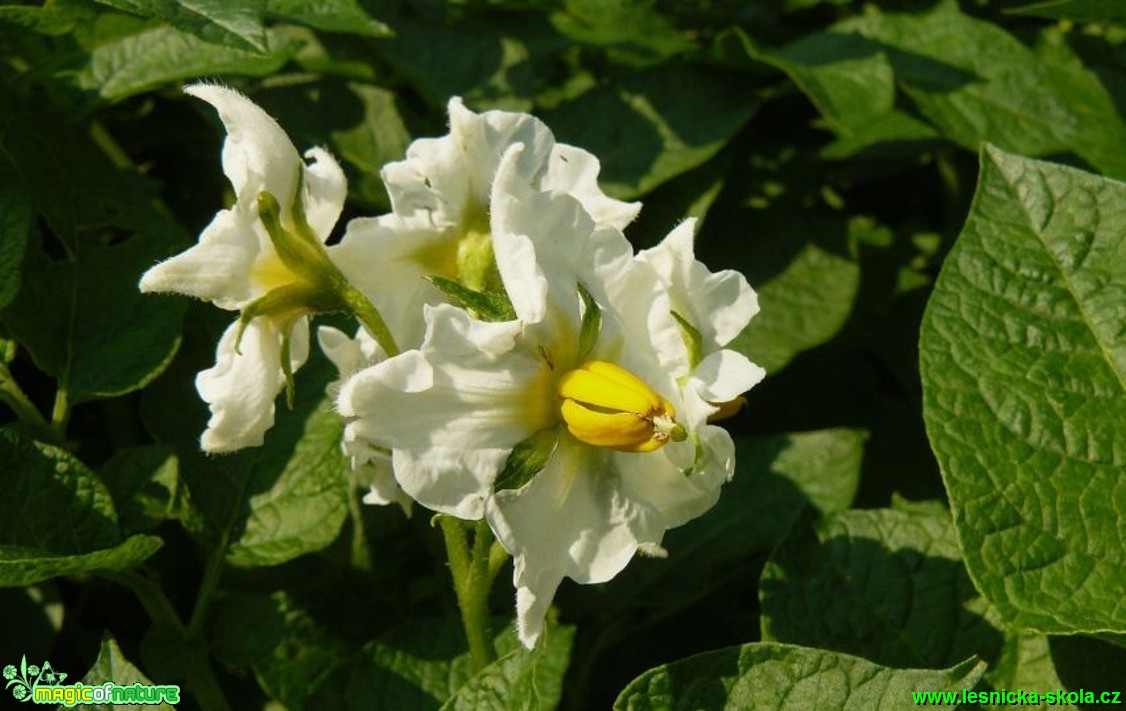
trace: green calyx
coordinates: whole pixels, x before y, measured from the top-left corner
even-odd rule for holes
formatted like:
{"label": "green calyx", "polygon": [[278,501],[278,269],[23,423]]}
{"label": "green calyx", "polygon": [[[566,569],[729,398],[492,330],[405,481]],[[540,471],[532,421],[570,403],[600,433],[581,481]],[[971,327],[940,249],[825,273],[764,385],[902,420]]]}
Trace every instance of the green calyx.
{"label": "green calyx", "polygon": [[[270,319],[283,333],[283,347],[287,345],[290,329],[299,317],[309,314],[345,311],[348,306],[344,295],[347,283],[343,276],[329,259],[326,251],[306,222],[298,198],[292,213],[294,229],[286,229],[282,224],[279,204],[271,193],[263,191],[257,198],[259,215],[282,266],[278,269],[287,273],[283,282],[243,308],[236,340],[236,353],[246,327],[253,319],[261,317]],[[288,363],[282,363],[283,370],[288,369]]]}
{"label": "green calyx", "polygon": [[257,201],[259,215],[278,257],[288,270],[301,282],[323,292],[340,292],[340,285],[346,280],[329,258],[327,252],[305,219],[300,199],[294,199],[294,208],[291,213],[293,228],[288,230],[282,225],[280,207],[275,197],[267,191],[259,194]]}
{"label": "green calyx", "polygon": [[290,209],[288,225],[283,224],[281,208],[275,196],[266,191],[259,193],[257,200],[258,215],[276,253],[278,262],[268,268],[276,286],[243,308],[240,316],[235,348],[238,353],[243,335],[250,322],[260,317],[269,319],[282,335],[281,366],[286,379],[287,404],[293,408],[294,387],[290,354],[290,339],[293,325],[303,316],[323,313],[346,312],[356,316],[388,354],[394,355],[400,352],[379,312],[366,296],[350,284],[329,257],[328,252],[306,220],[299,182],[297,194]]}

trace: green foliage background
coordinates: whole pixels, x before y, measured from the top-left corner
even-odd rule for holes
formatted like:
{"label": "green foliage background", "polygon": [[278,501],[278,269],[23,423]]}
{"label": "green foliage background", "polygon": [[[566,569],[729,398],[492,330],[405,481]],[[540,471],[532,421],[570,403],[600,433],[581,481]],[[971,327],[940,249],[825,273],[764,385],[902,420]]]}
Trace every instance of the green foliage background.
{"label": "green foliage background", "polygon": [[[1126,184],[1126,13],[1116,0],[870,0],[555,0],[394,0],[50,0],[0,5],[0,541],[0,665],[49,662],[75,680],[183,684],[182,708],[592,709],[909,707],[911,690],[1126,690]],[[208,366],[228,314],[176,297],[141,296],[135,285],[143,269],[186,246],[230,195],[219,168],[220,127],[208,107],[185,99],[178,86],[202,78],[238,87],[277,118],[299,148],[324,144],[342,161],[350,182],[346,219],[389,209],[378,171],[417,138],[444,134],[446,100],[459,94],[471,108],[533,111],[564,141],[596,153],[607,193],[646,204],[627,234],[638,248],[653,245],[686,215],[703,218],[696,251],[711,268],[739,268],[758,291],[763,310],[735,345],[770,373],[729,426],[738,444],[738,472],[714,510],[667,536],[668,560],[640,559],[604,586],[563,585],[544,642],[529,654],[514,639],[506,574],[494,592],[499,661],[472,675],[437,533],[424,513],[361,506],[339,450],[340,423],[323,396],[332,368],[317,356],[298,377],[298,397],[258,449],[210,459],[197,450],[207,411],[193,390],[194,373]]]}

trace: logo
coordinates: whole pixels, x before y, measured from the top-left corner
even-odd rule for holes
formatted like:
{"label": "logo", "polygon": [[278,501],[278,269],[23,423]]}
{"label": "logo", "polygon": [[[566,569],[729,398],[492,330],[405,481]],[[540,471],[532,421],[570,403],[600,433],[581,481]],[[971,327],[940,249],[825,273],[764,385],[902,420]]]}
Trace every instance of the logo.
{"label": "logo", "polygon": [[26,655],[21,658],[19,668],[10,664],[5,666],[2,673],[8,689],[17,701],[72,707],[79,704],[131,704],[156,705],[162,703],[175,704],[180,702],[180,689],[178,685],[152,685],[138,683],[119,685],[112,681],[96,685],[88,685],[81,682],[63,685],[68,674],[55,671],[47,660],[41,665],[27,665]]}

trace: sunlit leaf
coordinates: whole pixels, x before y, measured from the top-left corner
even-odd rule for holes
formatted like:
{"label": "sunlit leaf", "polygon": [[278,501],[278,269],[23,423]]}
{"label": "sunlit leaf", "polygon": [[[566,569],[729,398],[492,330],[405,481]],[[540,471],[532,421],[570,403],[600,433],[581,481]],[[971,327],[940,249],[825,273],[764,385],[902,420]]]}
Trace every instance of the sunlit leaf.
{"label": "sunlit leaf", "polygon": [[1126,185],[1057,165],[1029,160],[986,146],[981,155],[981,176],[973,208],[936,284],[922,327],[920,349],[927,431],[943,473],[966,562],[974,582],[1012,624],[1049,632],[1126,631],[1126,610],[1121,593],[1126,582],[1126,545],[1114,526],[1126,510],[1126,489],[1122,486],[1126,424],[1126,244],[1121,237],[1126,220]]}

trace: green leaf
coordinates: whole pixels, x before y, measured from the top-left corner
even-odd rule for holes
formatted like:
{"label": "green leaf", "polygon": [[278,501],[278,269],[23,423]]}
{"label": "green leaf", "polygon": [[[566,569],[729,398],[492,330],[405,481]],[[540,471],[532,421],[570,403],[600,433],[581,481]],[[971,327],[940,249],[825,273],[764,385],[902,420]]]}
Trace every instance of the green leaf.
{"label": "green leaf", "polygon": [[[329,134],[334,153],[355,169],[349,173],[349,192],[373,207],[390,208],[390,203],[380,176],[381,167],[394,160],[401,160],[411,139],[397,105],[396,96],[393,92],[374,86],[351,83],[347,86],[353,96],[348,103],[353,104],[358,98],[362,113],[355,118],[351,125],[334,124]],[[333,118],[341,118],[351,114],[342,111]],[[324,115],[318,115],[319,121],[323,125]]]}
{"label": "green leaf", "polygon": [[[324,619],[330,615],[320,592],[315,606],[306,610],[298,607],[289,595],[275,594],[285,621],[283,636],[270,655],[255,663],[255,671],[269,693],[292,708],[326,709],[359,708],[437,710],[445,703],[467,703],[469,698],[454,702],[460,690],[474,677],[460,620],[454,616],[441,619],[418,617],[401,622],[361,646],[355,640],[371,637],[353,629],[336,629]],[[512,700],[513,705],[500,708],[536,708],[535,702],[552,709],[558,698],[560,681],[573,634],[573,628],[552,626],[545,635],[546,644],[530,654],[517,642],[513,625],[497,620],[495,626],[507,628],[494,638],[494,647],[501,660],[484,670],[464,693],[485,704],[499,695]],[[357,600],[368,607],[371,600]]]}
{"label": "green leaf", "polygon": [[[1042,693],[1059,689],[1110,688],[1117,682],[1110,666],[1116,656],[1101,643],[1089,639],[1068,654],[1049,650],[1057,641],[1036,633],[1004,627],[997,610],[978,594],[964,568],[949,513],[939,502],[897,502],[895,510],[842,511],[814,524],[798,522],[771,555],[760,579],[763,639],[856,654],[877,663],[897,666],[940,667],[974,653],[990,665],[983,679],[994,690],[1019,688]],[[1068,666],[1075,655],[1083,655],[1089,666],[1104,667],[1105,671],[1064,682],[1057,673],[1057,665]]]}
{"label": "green leaf", "polygon": [[6,158],[0,158],[0,309],[4,308],[15,296],[19,290],[21,279],[21,266],[29,234],[32,228],[34,214],[32,200],[25,187],[21,184],[15,171]]}
{"label": "green leaf", "polygon": [[864,219],[855,219],[847,223],[794,216],[783,220],[766,220],[756,227],[756,236],[738,247],[738,263],[759,295],[760,311],[729,347],[741,352],[772,374],[784,368],[796,355],[826,342],[839,332],[852,312],[860,288],[860,267],[848,252],[848,240],[882,230]]}
{"label": "green leaf", "polygon": [[266,0],[266,12],[270,15],[286,21],[329,32],[356,34],[372,37],[383,38],[393,36],[393,31],[386,25],[370,17],[356,0],[334,0],[328,3],[321,0]]}
{"label": "green leaf", "polygon": [[93,20],[96,14],[95,9],[79,2],[65,2],[57,0],[48,0],[42,6],[6,5],[0,7],[0,31],[6,25],[23,28],[49,36],[56,36],[68,33],[80,22]]}
{"label": "green leaf", "polygon": [[179,344],[180,320],[185,304],[173,298],[142,295],[136,287],[142,272],[167,252],[167,244],[138,237],[110,247],[92,247],[80,242],[70,259],[54,262],[36,248],[27,254],[23,289],[3,313],[4,321],[13,335],[27,347],[39,369],[55,377],[71,402],[120,395],[144,386],[168,365]]}
{"label": "green leaf", "polygon": [[844,157],[879,142],[908,142],[932,139],[937,135],[933,127],[897,107],[895,73],[886,51],[845,27],[835,26],[828,33],[809,35],[782,49],[774,51],[760,48],[742,33],[737,34],[749,56],[784,71],[807,96],[822,115],[825,125],[838,136],[838,143],[826,150],[831,157]]}
{"label": "green leaf", "polygon": [[451,96],[461,96],[470,107],[480,102],[488,107],[517,111],[530,111],[535,83],[529,47],[520,38],[504,32],[491,25],[466,20],[450,25],[417,22],[401,18],[393,24],[394,37],[375,44],[371,47],[407,79],[410,85],[424,96],[431,105],[444,107]]}
{"label": "green leaf", "polygon": [[177,29],[191,34],[211,44],[264,53],[268,50],[266,32],[261,20],[265,0],[243,0],[234,3],[223,0],[178,0],[174,3],[163,0],[95,0],[101,4],[144,17],[159,19],[168,23]]}
{"label": "green leaf", "polygon": [[282,640],[285,630],[285,618],[276,599],[260,594],[239,592],[227,595],[216,602],[208,615],[208,640],[212,655],[221,662],[233,667],[246,667],[251,666],[268,657]]}
{"label": "green leaf", "polygon": [[787,72],[822,112],[827,123],[843,140],[828,152],[838,158],[874,142],[924,139],[929,131],[903,105],[909,102],[940,134],[973,151],[985,140],[1014,152],[1040,156],[1072,152],[1109,175],[1126,178],[1126,156],[1119,148],[1126,140],[1126,128],[1111,97],[1095,76],[1073,57],[1063,62],[1058,56],[1040,56],[998,26],[960,13],[956,3],[942,3],[924,14],[873,14],[840,22],[824,34],[803,39],[778,52],[751,53]]}
{"label": "green leaf", "polygon": [[383,211],[389,209],[390,203],[379,173],[386,163],[402,159],[411,138],[404,122],[401,100],[391,91],[365,83],[340,81],[323,77],[295,84],[290,80],[256,90],[251,98],[278,120],[298,146],[320,145],[328,135],[333,154],[341,159],[348,178],[349,196],[371,209]]}
{"label": "green leaf", "polygon": [[543,469],[555,448],[559,434],[558,428],[554,426],[540,430],[514,446],[506,460],[504,468],[497,476],[494,486],[495,491],[500,491],[520,488],[530,481],[537,473]]}
{"label": "green leaf", "polygon": [[675,64],[637,72],[617,82],[593,88],[542,117],[561,141],[583,148],[598,156],[602,166],[599,181],[607,193],[622,199],[631,199],[705,162],[719,151],[756,112],[761,102],[751,86],[740,77],[686,64]]}
{"label": "green leaf", "polygon": [[181,451],[181,474],[189,490],[193,514],[187,522],[189,529],[213,544],[226,543],[229,564],[251,566],[275,565],[306,553],[322,549],[335,539],[347,514],[349,465],[341,449],[343,423],[322,394],[329,379],[330,367],[319,356],[298,373],[300,379],[294,410],[279,412],[275,426],[267,433],[265,445],[218,458],[206,458],[192,439]]}
{"label": "green leaf", "polygon": [[14,430],[0,428],[0,484],[6,495],[0,498],[0,586],[28,585],[54,576],[103,569],[118,570],[137,565],[161,547],[161,539],[149,536],[136,536],[122,542],[110,495],[96,475],[64,450],[27,439]]}
{"label": "green leaf", "polygon": [[[583,308],[579,338],[578,361],[584,361],[596,344],[601,334],[602,324],[602,309],[584,285],[579,281],[578,290]],[[691,367],[696,367],[694,362]]]}
{"label": "green leaf", "polygon": [[62,449],[28,439],[11,428],[0,429],[0,487],[5,493],[0,499],[0,544],[39,549],[61,555],[82,554],[117,545],[121,539],[110,495],[97,476],[79,461]]}
{"label": "green leaf", "polygon": [[[763,642],[709,652],[655,668],[638,677],[625,688],[614,704],[615,711],[669,711],[686,709],[899,709],[913,706],[913,691],[960,692],[964,688],[972,688],[984,671],[986,665],[973,657],[948,669],[906,669],[885,667],[860,658],[829,651]],[[952,709],[957,706],[956,693],[950,702],[930,704],[935,707]]]}
{"label": "green leaf", "polygon": [[1006,10],[1013,13],[1060,19],[1068,19],[1081,22],[1111,22],[1126,23],[1126,7],[1118,0],[1049,0]]}
{"label": "green leaf", "polygon": [[454,303],[470,312],[474,317],[486,321],[507,321],[515,318],[515,312],[507,296],[471,289],[456,281],[438,276],[429,276],[425,278]]}
{"label": "green leaf", "polygon": [[190,34],[165,25],[146,28],[98,46],[91,51],[89,62],[75,78],[79,88],[97,91],[100,96],[110,101],[118,101],[142,92],[186,79],[224,74],[263,76],[273,73],[285,64],[300,48],[300,42],[273,30],[267,34],[268,53],[263,54],[210,43]]}
{"label": "green leaf", "polygon": [[579,43],[616,48],[615,59],[627,59],[627,63],[653,63],[668,57],[691,50],[694,46],[685,33],[680,30],[648,0],[566,0],[563,10],[552,13],[550,18],[553,26],[564,36]]}
{"label": "green leaf", "polygon": [[[187,241],[182,228],[159,202],[155,183],[130,170],[119,169],[86,135],[88,127],[74,126],[50,107],[22,102],[10,95],[0,102],[0,147],[10,160],[20,183],[33,200],[36,214],[42,218],[44,245],[29,245],[23,260],[21,290],[1,315],[10,334],[28,348],[38,368],[55,377],[71,403],[96,397],[122,394],[143,386],[165,366],[178,346],[183,300],[143,296],[136,287],[142,271],[179,248]],[[47,257],[47,250],[63,255],[57,259]]]}
{"label": "green leaf", "polygon": [[453,617],[440,620],[423,618],[408,621],[366,644],[319,687],[309,700],[309,706],[314,709],[332,709],[345,707],[360,700],[379,699],[378,709],[410,709],[436,711],[458,691],[472,675],[463,629],[459,621]]}
{"label": "green leaf", "polygon": [[763,641],[780,641],[856,654],[880,664],[932,668],[945,667],[975,653],[990,663],[999,656],[1003,639],[995,625],[997,614],[976,592],[963,566],[950,518],[946,513],[883,510],[855,511],[840,512],[812,525],[799,521],[771,555],[760,580]]}
{"label": "green leaf", "polygon": [[[130,686],[135,683],[143,685],[152,685],[152,681],[126,658],[112,635],[106,632],[102,639],[98,655],[93,666],[80,681],[87,686],[96,686],[112,681],[118,686]],[[172,704],[163,702],[157,705],[123,704],[124,705],[104,704],[80,705],[76,708],[111,711],[123,709],[131,711],[140,711],[144,709],[173,709]],[[172,703],[179,703],[178,693],[174,699],[170,694],[167,698]]]}
{"label": "green leaf", "polygon": [[928,435],[941,467],[967,566],[978,588],[1012,625],[1064,633],[1126,630],[1126,607],[1121,604],[1126,578],[1126,543],[1107,522],[1119,521],[1126,510],[1126,490],[1121,486],[1126,436],[1126,241],[1121,239],[1126,219],[1126,186],[1072,169],[1022,158],[988,146],[982,152],[978,189],[969,217],[940,274],[923,322],[920,341],[925,418]]}
{"label": "green leaf", "polygon": [[117,571],[136,566],[152,556],[162,545],[161,538],[145,535],[136,535],[115,546],[87,553],[67,555],[36,548],[0,544],[0,586],[25,586],[57,576],[84,573],[99,570]]}
{"label": "green leaf", "polygon": [[567,627],[551,627],[546,630],[534,649],[530,651],[520,646],[504,655],[471,678],[441,707],[442,711],[505,711],[515,708],[548,711],[556,708],[562,693],[562,681],[568,665],[575,628]]}
{"label": "green leaf", "polygon": [[[283,618],[283,634],[270,655],[253,663],[255,674],[265,692],[289,708],[306,708],[307,700],[312,701],[325,693],[317,688],[348,660],[352,649],[308,611],[302,608],[292,597],[282,593],[272,595]],[[329,688],[339,688],[338,684]]]}
{"label": "green leaf", "polygon": [[171,449],[164,446],[155,445],[121,449],[100,469],[99,474],[111,495],[122,526],[128,531],[141,532],[150,530],[165,520],[179,517],[182,506],[178,466],[178,461]]}

